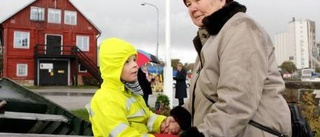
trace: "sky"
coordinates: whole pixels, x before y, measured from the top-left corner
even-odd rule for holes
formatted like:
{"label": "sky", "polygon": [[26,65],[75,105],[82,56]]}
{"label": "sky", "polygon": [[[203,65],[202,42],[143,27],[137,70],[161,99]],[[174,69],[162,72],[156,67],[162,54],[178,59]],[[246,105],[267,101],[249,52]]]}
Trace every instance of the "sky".
{"label": "sky", "polygon": [[[141,49],[152,54],[156,55],[157,35],[157,11],[155,7],[148,5],[142,6],[141,3],[146,2],[154,5],[158,8],[159,14],[159,60],[165,60],[165,22],[166,0],[88,0],[70,0],[88,19],[92,21],[95,25],[102,33],[98,40],[98,43],[107,38],[116,37],[123,39],[133,44],[137,49]],[[320,0],[269,0],[265,1],[259,0],[238,0],[239,3],[244,4],[247,8],[247,14],[260,23],[269,34],[272,40],[275,36],[275,35],[285,31],[287,26],[288,22],[292,21],[293,16],[297,20],[303,20],[308,19],[315,22],[316,26],[316,41],[320,43]],[[171,53],[170,55],[172,59],[179,59],[183,63],[193,63],[196,57],[196,53],[193,46],[192,41],[193,38],[196,34],[197,28],[192,22],[188,13],[187,9],[181,0],[170,0],[170,25]],[[7,18],[15,12],[33,0],[1,0],[0,7],[0,22]]]}

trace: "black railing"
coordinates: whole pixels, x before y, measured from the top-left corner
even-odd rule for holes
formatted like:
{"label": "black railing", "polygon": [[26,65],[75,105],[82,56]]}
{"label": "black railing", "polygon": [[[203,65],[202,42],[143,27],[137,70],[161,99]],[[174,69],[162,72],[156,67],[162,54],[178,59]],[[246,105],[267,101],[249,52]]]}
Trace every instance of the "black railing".
{"label": "black railing", "polygon": [[42,44],[37,44],[34,51],[36,56],[39,55],[72,55],[73,53],[73,48],[76,46],[72,45],[55,45],[49,46]]}
{"label": "black railing", "polygon": [[76,46],[74,46],[73,49],[73,53],[76,54],[76,58],[77,57],[80,64],[84,66],[91,75],[97,80],[98,80],[99,84],[103,83],[102,82],[101,74],[97,66],[83,51]]}

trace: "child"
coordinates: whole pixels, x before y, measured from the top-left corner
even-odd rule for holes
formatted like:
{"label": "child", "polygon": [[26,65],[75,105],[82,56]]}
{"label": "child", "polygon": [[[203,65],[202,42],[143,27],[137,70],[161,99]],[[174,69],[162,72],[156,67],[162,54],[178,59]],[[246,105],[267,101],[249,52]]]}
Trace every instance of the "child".
{"label": "child", "polygon": [[100,89],[96,92],[91,101],[87,106],[94,136],[98,137],[103,136],[121,137],[138,136],[142,136],[153,137],[154,135],[148,133],[179,133],[180,128],[173,118],[154,114],[146,105],[142,97],[143,93],[137,80],[138,65],[136,64],[137,50],[132,45],[122,40],[116,38],[112,38],[103,41],[100,47],[99,57],[100,63],[100,70],[103,81]]}

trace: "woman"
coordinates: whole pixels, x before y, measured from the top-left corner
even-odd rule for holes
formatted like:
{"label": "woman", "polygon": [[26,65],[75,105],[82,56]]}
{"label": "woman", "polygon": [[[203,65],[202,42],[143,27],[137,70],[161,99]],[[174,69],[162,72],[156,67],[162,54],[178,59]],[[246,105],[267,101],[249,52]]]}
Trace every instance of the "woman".
{"label": "woman", "polygon": [[[284,82],[278,72],[272,43],[266,31],[257,23],[245,14],[246,10],[245,6],[231,0],[183,0],[187,7],[191,18],[193,22],[199,29],[196,36],[193,41],[198,56],[195,63],[194,72],[191,81],[189,102],[183,106],[191,115],[191,127],[186,129],[181,135],[186,137],[190,136],[221,137],[273,137],[275,136],[256,127],[249,124],[250,119],[254,121],[278,131],[286,135],[291,136],[291,125],[290,112],[286,101],[281,94],[285,88]],[[175,109],[171,114],[182,127],[190,123],[183,123],[181,117],[186,115]]]}
{"label": "woman", "polygon": [[177,73],[175,78],[174,76],[174,80],[176,80],[176,84],[175,88],[176,88],[175,98],[177,98],[179,102],[178,106],[182,106],[184,103],[184,98],[188,97],[187,96],[186,89],[187,91],[186,78],[187,74],[186,70],[183,69],[183,67],[182,63],[179,62],[177,65]]}

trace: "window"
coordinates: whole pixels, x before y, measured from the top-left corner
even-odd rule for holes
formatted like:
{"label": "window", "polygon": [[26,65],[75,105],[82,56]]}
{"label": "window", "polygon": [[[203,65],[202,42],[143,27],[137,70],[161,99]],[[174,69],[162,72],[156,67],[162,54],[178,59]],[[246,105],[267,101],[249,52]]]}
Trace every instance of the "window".
{"label": "window", "polygon": [[79,64],[79,72],[87,72],[87,71],[86,67],[82,66],[84,65]]}
{"label": "window", "polygon": [[77,43],[76,43],[78,47],[79,48],[83,51],[89,51],[89,37],[87,36],[77,36]]}
{"label": "window", "polygon": [[28,75],[27,71],[28,73],[28,65],[26,64],[17,64],[17,70],[15,71],[17,71],[16,75],[19,76],[27,76]]}
{"label": "window", "polygon": [[290,55],[289,60],[294,60],[294,58],[295,57],[291,56]]}
{"label": "window", "polygon": [[55,23],[60,24],[61,22],[61,10],[59,9],[48,9],[48,22],[51,23]]}
{"label": "window", "polygon": [[77,12],[73,11],[67,11],[66,9],[64,19],[64,23],[70,25],[76,25],[77,23]]}
{"label": "window", "polygon": [[14,48],[18,48],[29,49],[29,46],[30,36],[29,32],[15,31],[14,34]]}
{"label": "window", "polygon": [[30,12],[30,20],[37,21],[44,21],[44,17],[45,13],[44,8],[38,7],[33,7],[32,5]]}

